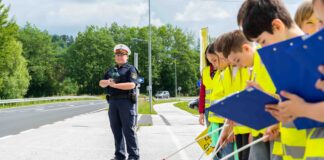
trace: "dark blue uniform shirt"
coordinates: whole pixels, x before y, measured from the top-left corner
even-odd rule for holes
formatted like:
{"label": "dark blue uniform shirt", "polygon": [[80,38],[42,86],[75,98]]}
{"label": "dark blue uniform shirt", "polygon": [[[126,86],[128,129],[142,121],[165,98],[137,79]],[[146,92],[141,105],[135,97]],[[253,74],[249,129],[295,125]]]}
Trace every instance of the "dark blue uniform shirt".
{"label": "dark blue uniform shirt", "polygon": [[[127,63],[119,67],[118,65],[108,70],[104,76],[104,80],[105,78],[106,80],[112,78],[115,80],[115,83],[122,83],[129,82],[133,82],[136,84],[138,84],[138,73],[135,67]],[[107,87],[107,93],[109,96],[122,95],[128,95],[135,92],[135,89],[129,90],[122,90],[110,87]],[[118,72],[118,77],[116,76],[116,72]]]}

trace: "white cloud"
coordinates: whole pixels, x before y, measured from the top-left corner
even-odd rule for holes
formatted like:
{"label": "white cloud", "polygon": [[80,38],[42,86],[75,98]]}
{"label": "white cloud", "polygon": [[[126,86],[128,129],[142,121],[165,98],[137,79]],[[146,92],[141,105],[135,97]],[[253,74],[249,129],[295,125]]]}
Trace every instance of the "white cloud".
{"label": "white cloud", "polygon": [[202,1],[194,0],[189,2],[182,13],[176,13],[175,18],[176,21],[187,22],[191,21],[196,22],[210,20],[221,19],[225,19],[229,17],[230,17],[230,15],[227,11],[220,7],[218,2],[212,1]]}
{"label": "white cloud", "polygon": [[157,18],[153,18],[151,19],[152,23],[151,21],[152,25],[157,26],[158,26],[158,27],[163,25],[162,21],[160,20],[162,19]]}
{"label": "white cloud", "polygon": [[99,25],[103,25],[108,23],[117,22],[122,24],[131,25],[139,25],[142,16],[146,14],[147,10],[147,6],[145,3],[131,4],[126,6],[122,3],[116,3],[107,1],[103,2],[91,3],[63,3],[58,10],[54,10],[50,11],[46,18],[47,23],[50,25],[59,25],[57,26],[66,25],[73,25],[71,26],[80,25],[88,25],[92,24]]}
{"label": "white cloud", "polygon": [[[59,0],[55,1],[49,0],[27,0],[23,1],[19,0],[7,0],[7,4],[11,4],[10,14],[15,16],[19,25],[24,25],[27,21],[41,28],[55,32],[58,30],[75,30],[74,33],[82,30],[89,25],[95,25],[102,26],[116,22],[120,25],[135,26],[141,25],[142,21],[147,19],[148,13],[148,5],[146,1],[132,1],[131,3],[117,0],[112,1],[100,0],[71,0],[67,1]],[[159,19],[152,19],[152,24],[162,24]]]}
{"label": "white cloud", "polygon": [[157,18],[156,14],[154,13],[156,12],[152,12],[151,15],[151,24],[155,26],[159,27],[163,25],[164,25],[164,24],[160,18]]}
{"label": "white cloud", "polygon": [[[148,23],[148,0],[2,0],[6,5],[11,4],[10,13],[10,17],[15,16],[16,21],[20,26],[25,25],[27,21],[43,30],[47,30],[52,34],[67,34],[76,35],[79,31],[83,31],[87,25],[91,25],[102,26],[109,25],[113,22],[117,22],[119,25],[134,26],[146,26]],[[200,27],[209,27],[212,36],[232,30],[236,28],[236,14],[243,0],[177,0],[151,0],[151,12],[152,10],[151,21],[152,24],[158,26],[168,23],[190,32],[199,33]],[[290,12],[294,14],[297,7],[300,3],[300,0],[285,0]]]}

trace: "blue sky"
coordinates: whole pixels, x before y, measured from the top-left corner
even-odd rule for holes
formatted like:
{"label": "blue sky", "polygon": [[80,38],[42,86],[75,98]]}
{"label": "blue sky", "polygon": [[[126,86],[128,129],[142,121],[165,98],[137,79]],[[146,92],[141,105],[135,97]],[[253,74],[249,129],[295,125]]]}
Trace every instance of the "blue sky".
{"label": "blue sky", "polygon": [[[22,26],[29,22],[44,30],[48,30],[52,34],[62,34],[75,35],[80,31],[84,31],[87,25],[91,25],[104,26],[116,22],[121,25],[134,26],[144,26],[148,24],[148,0],[3,0],[3,2],[11,7],[10,16],[14,17],[19,25]],[[151,0],[151,16],[152,24],[158,26],[166,24],[171,24],[179,27],[198,36],[200,28],[204,27],[208,27],[210,36],[215,37],[220,34],[237,28],[236,21],[236,14],[243,0]],[[295,12],[302,0],[283,0],[293,16]]]}

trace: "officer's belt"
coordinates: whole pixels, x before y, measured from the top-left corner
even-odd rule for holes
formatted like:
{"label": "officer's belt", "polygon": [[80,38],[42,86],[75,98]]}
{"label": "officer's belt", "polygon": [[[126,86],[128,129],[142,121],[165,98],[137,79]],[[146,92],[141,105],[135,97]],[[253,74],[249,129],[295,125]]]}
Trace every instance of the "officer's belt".
{"label": "officer's belt", "polygon": [[112,99],[129,99],[130,97],[130,95],[113,95],[109,96],[110,101]]}

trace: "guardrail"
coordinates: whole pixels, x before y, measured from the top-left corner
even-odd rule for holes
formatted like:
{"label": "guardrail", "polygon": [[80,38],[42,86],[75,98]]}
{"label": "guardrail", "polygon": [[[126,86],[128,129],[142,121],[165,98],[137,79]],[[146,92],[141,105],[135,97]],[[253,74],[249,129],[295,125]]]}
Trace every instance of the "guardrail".
{"label": "guardrail", "polygon": [[12,99],[0,100],[0,105],[12,104],[19,103],[31,102],[44,101],[48,101],[61,100],[78,99],[83,99],[90,98],[99,99],[98,97],[92,96],[61,96],[59,97],[49,97],[33,98],[16,99]]}

